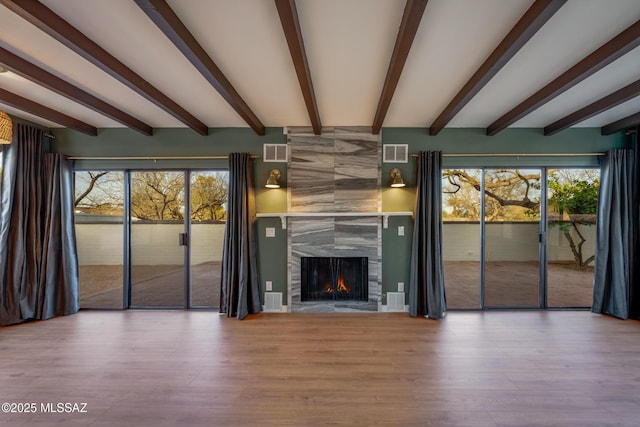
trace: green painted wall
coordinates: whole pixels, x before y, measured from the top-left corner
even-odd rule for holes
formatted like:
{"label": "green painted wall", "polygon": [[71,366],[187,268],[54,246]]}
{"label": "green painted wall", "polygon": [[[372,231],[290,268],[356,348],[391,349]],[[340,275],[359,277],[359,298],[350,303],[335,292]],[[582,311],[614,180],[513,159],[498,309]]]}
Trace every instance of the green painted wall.
{"label": "green painted wall", "polygon": [[[57,136],[50,149],[70,156],[111,157],[134,156],[225,156],[232,152],[248,152],[261,156],[264,143],[287,143],[281,128],[268,128],[265,136],[258,136],[249,128],[212,128],[209,136],[202,136],[189,129],[158,129],[149,137],[128,129],[112,129],[100,129],[98,136],[92,137],[67,129],[53,129],[52,133]],[[580,153],[602,152],[624,146],[625,138],[622,133],[601,137],[599,129],[589,128],[569,129],[550,137],[545,137],[540,129],[508,129],[492,137],[485,136],[484,129],[446,129],[436,136],[429,136],[426,128],[385,128],[382,132],[382,144],[395,143],[408,144],[410,153],[428,150],[441,150],[444,154],[457,153]],[[389,217],[389,227],[383,230],[383,304],[387,292],[397,292],[398,282],[404,282],[408,289],[413,221],[411,217]],[[259,218],[258,226],[259,267],[263,289],[267,279],[273,281],[273,291],[282,292],[286,305],[287,261],[287,230],[283,229],[279,218]],[[382,211],[414,211],[416,166],[411,158],[407,164],[382,163]],[[255,159],[256,211],[266,213],[287,212],[286,163],[265,163],[260,159]],[[444,167],[472,167],[578,166],[585,167],[598,165],[599,157],[587,156],[559,157],[502,157],[491,156],[487,157],[444,157]],[[227,168],[227,159],[205,160],[151,160],[130,161],[112,160],[78,160],[75,164],[77,169],[170,168]],[[279,168],[284,188],[273,190],[264,189],[264,184],[272,168]],[[389,171],[394,167],[400,168],[408,187],[397,189],[389,188]],[[275,227],[275,237],[265,238],[266,227]],[[405,236],[398,236],[398,226],[405,226]]]}

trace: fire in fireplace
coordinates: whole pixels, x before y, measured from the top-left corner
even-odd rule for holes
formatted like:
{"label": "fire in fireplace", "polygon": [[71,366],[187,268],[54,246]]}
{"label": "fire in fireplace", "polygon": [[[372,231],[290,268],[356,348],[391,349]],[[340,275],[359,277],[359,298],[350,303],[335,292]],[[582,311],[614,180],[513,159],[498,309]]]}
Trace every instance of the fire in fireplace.
{"label": "fire in fireplace", "polygon": [[368,257],[301,257],[301,301],[343,300],[368,301]]}

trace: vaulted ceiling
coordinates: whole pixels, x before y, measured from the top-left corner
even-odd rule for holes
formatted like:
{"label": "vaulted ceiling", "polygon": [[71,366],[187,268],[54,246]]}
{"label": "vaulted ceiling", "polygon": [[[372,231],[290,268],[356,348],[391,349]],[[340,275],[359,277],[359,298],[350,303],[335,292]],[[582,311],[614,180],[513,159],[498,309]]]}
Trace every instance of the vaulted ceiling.
{"label": "vaulted ceiling", "polygon": [[312,126],[317,133],[324,126],[371,126],[376,134],[383,127],[421,127],[434,136],[447,127],[482,127],[491,136],[508,127],[540,127],[549,135],[572,126],[601,127],[605,135],[640,123],[640,0],[106,0],[0,0],[0,66],[9,72],[0,72],[0,108],[12,115],[49,127],[66,127],[94,135],[99,128],[127,127],[151,136],[154,128],[187,127],[204,136],[213,127],[250,127],[260,135],[267,126]]}

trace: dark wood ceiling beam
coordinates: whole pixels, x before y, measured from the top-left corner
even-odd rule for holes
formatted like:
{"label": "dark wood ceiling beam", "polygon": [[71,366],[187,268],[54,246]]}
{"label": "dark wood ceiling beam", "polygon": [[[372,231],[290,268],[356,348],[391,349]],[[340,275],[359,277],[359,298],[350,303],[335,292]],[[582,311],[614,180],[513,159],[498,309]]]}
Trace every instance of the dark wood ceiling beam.
{"label": "dark wood ceiling beam", "polygon": [[614,133],[620,131],[626,130],[633,127],[640,126],[640,112],[631,115],[617,121],[610,123],[606,125],[601,128],[601,135],[609,135]]}
{"label": "dark wood ceiling beam", "polygon": [[412,44],[423,16],[428,0],[407,0],[387,73],[372,126],[372,130],[374,134],[378,134],[381,129],[402,72]]}
{"label": "dark wood ceiling beam", "polygon": [[571,68],[491,124],[487,129],[487,135],[494,135],[577,84],[640,45],[640,20],[636,22],[586,57]]}
{"label": "dark wood ceiling beam", "polygon": [[277,9],[296,73],[313,129],[315,135],[320,135],[322,127],[309,67],[295,3],[295,0],[275,0],[275,4]]}
{"label": "dark wood ceiling beam", "polygon": [[156,25],[183,54],[202,75],[220,94],[227,102],[245,121],[258,135],[265,135],[265,127],[203,48],[167,3],[163,0],[135,0],[137,4]]}
{"label": "dark wood ceiling beam", "polygon": [[2,4],[32,24],[121,82],[203,136],[208,134],[208,127],[163,93],[82,33],[43,4],[35,0],[0,0],[0,4]]}
{"label": "dark wood ceiling beam", "polygon": [[640,96],[640,79],[576,111],[560,119],[544,128],[544,136],[552,135],[573,125],[614,107],[635,97]]}
{"label": "dark wood ceiling beam", "polygon": [[437,135],[500,70],[561,7],[565,4],[567,0],[537,0],[525,13],[505,37],[446,107],[439,115],[430,127],[429,131],[430,135]]}
{"label": "dark wood ceiling beam", "polygon": [[0,46],[0,64],[7,69],[22,77],[42,86],[58,94],[66,97],[82,105],[116,121],[126,126],[136,130],[148,136],[153,135],[153,128],[145,123],[116,108],[110,104],[96,97],[77,87],[5,49]]}
{"label": "dark wood ceiling beam", "polygon": [[33,115],[92,136],[97,136],[97,128],[74,118],[15,94],[4,89],[0,88],[0,102]]}

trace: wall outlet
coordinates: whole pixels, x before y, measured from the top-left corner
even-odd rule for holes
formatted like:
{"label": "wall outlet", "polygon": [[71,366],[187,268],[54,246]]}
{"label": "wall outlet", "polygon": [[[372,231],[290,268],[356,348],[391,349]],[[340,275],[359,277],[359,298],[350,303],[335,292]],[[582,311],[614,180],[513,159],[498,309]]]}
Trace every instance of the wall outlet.
{"label": "wall outlet", "polygon": [[275,227],[266,227],[266,237],[275,237]]}
{"label": "wall outlet", "polygon": [[269,281],[269,280],[265,282],[266,287],[266,291],[272,291],[272,281]]}
{"label": "wall outlet", "polygon": [[404,282],[398,282],[398,292],[404,292]]}
{"label": "wall outlet", "polygon": [[404,226],[398,226],[398,236],[404,236],[405,234],[405,230]]}

